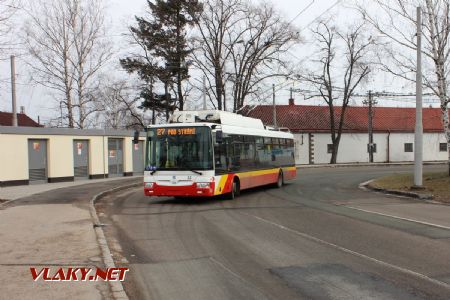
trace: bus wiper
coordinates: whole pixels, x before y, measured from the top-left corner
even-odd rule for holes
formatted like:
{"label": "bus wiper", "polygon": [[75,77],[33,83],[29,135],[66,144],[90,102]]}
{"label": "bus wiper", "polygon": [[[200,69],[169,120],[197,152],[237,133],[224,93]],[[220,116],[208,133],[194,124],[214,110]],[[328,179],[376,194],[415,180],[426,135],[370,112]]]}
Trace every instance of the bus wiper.
{"label": "bus wiper", "polygon": [[190,171],[199,175],[203,175],[202,173],[191,168],[187,166],[187,163],[183,162],[181,164],[182,168],[183,167]]}
{"label": "bus wiper", "polygon": [[187,169],[190,171],[197,174],[202,175],[204,175],[200,172],[192,169]]}
{"label": "bus wiper", "polygon": [[151,170],[150,175],[152,175],[158,170],[156,169],[152,171]]}

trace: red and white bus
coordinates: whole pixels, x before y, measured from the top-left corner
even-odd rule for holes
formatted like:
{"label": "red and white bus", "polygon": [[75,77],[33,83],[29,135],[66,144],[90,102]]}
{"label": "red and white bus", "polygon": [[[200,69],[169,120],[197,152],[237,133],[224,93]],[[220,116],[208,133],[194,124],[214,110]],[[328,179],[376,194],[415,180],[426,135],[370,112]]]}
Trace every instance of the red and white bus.
{"label": "red and white bus", "polygon": [[274,184],[280,187],[287,181],[296,178],[296,170],[294,158],[294,141],[291,133],[267,129],[260,120],[222,111],[181,111],[173,113],[169,124],[149,126],[146,130],[147,134],[146,151],[146,164],[144,178],[144,191],[146,196],[206,197],[225,195],[230,199],[234,199],[242,190],[263,185]]}

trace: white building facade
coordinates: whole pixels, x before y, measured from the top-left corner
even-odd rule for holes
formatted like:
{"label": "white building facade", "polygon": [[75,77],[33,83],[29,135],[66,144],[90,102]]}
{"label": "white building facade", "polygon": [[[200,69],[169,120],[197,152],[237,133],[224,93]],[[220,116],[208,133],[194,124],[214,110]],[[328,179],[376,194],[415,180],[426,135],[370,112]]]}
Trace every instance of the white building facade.
{"label": "white building facade", "polygon": [[[414,160],[414,133],[374,133],[373,138],[376,149],[373,156],[375,162],[408,162]],[[331,157],[328,145],[332,144],[330,133],[294,133],[295,141],[296,164],[329,164]],[[338,152],[337,163],[369,163],[368,142],[368,133],[343,133],[341,139]],[[443,133],[424,133],[423,142],[424,149],[423,154],[424,161],[445,161],[448,157],[445,137]]]}
{"label": "white building facade", "polygon": [[[328,106],[311,106],[295,105],[292,99],[288,105],[276,105],[276,126],[290,130],[295,136],[295,147],[296,163],[301,165],[310,164],[330,164],[332,145],[331,137],[330,114]],[[414,150],[415,108],[377,107],[373,107],[373,142],[375,146],[373,161],[378,163],[401,162],[410,162],[414,160]],[[342,134],[338,150],[337,163],[369,163],[368,145],[369,141],[368,122],[368,107],[347,107]],[[440,108],[424,108],[423,113],[423,125],[424,129],[423,144],[423,160],[432,162],[448,160],[447,146],[441,116]],[[273,126],[273,105],[263,105],[252,108],[247,115],[262,120],[264,124]],[[340,107],[336,107],[335,112],[335,120],[340,120]],[[339,127],[336,122],[335,127]]]}

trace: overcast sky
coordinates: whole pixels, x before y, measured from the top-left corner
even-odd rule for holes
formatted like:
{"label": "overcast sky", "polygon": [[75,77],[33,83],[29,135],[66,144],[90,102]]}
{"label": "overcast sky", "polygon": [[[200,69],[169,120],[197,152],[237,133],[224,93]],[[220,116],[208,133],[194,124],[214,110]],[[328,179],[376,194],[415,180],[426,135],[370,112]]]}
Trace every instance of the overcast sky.
{"label": "overcast sky", "polygon": [[[301,1],[295,0],[277,0],[273,2],[275,6],[287,20],[291,20],[295,17],[303,10],[307,8],[301,15],[296,18],[293,24],[299,28],[305,37],[309,30],[308,25],[320,16],[326,16],[335,15],[339,23],[343,24],[357,17],[357,13],[345,7],[350,0],[345,1],[314,0]],[[18,106],[24,106],[27,113],[35,119],[39,115],[45,122],[49,117],[55,115],[55,101],[49,96],[47,91],[41,87],[32,85],[28,82],[28,74],[24,61],[28,58],[25,56],[17,57],[17,94]],[[134,15],[141,15],[145,13],[146,5],[146,0],[106,0],[106,4],[108,9],[107,17],[112,26],[110,34],[112,39],[116,42],[116,47],[122,51],[126,50],[127,44],[125,39],[120,35],[127,32],[127,28],[130,24],[134,24]],[[0,110],[5,111],[11,111],[11,100],[9,78],[10,74],[9,61],[2,61],[0,65]],[[289,96],[289,86],[277,92],[277,99],[280,104],[286,102]],[[292,51],[292,63],[298,63],[299,58],[304,58],[303,52],[306,50],[299,47]],[[121,55],[117,55],[111,63],[110,68],[114,71],[122,72],[117,62],[117,58]],[[381,78],[381,83],[387,86],[392,85],[391,79],[385,79]],[[300,95],[295,95],[298,104],[307,104]],[[318,104],[317,100],[309,103],[314,103]],[[293,86],[296,88],[302,88],[299,86]]]}

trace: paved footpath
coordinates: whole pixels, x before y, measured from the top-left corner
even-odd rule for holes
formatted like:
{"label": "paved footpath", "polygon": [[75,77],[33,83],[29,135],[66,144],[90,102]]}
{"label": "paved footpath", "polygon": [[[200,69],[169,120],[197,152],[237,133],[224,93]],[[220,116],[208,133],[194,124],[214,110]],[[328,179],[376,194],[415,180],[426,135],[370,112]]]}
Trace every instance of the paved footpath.
{"label": "paved footpath", "polygon": [[[21,187],[7,188],[0,189],[0,198],[15,199],[24,193],[29,194],[38,191],[48,191],[15,200],[0,206],[0,299],[111,299],[108,282],[45,282],[41,280],[34,282],[31,275],[30,267],[35,267],[39,270],[43,267],[49,267],[54,270],[60,267],[104,267],[92,220],[89,209],[89,202],[93,196],[103,191],[123,185],[141,181],[142,177],[131,177],[112,180],[92,181],[88,184],[78,182],[62,185],[46,184],[41,186],[35,185]],[[52,188],[60,188],[55,190],[47,190]]]}

